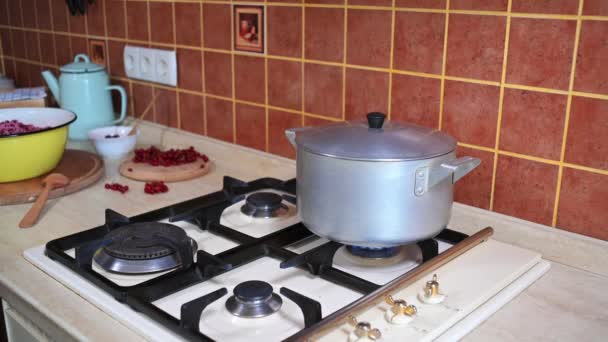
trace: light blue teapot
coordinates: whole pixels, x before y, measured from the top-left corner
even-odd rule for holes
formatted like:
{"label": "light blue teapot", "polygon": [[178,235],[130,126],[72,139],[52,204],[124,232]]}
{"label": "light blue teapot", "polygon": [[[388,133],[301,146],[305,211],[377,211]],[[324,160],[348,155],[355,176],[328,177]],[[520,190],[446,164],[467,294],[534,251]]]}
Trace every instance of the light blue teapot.
{"label": "light blue teapot", "polygon": [[[109,77],[103,66],[92,63],[86,54],[78,54],[72,63],[66,64],[60,68],[61,74],[58,81],[49,70],[43,71],[42,75],[54,97],[61,108],[74,112],[78,118],[69,128],[69,138],[76,140],[86,140],[88,131],[94,128],[117,124],[123,121],[126,115],[127,96],[123,87],[109,84]],[[121,96],[120,116],[117,120],[113,110],[111,94],[112,89],[118,91]]]}

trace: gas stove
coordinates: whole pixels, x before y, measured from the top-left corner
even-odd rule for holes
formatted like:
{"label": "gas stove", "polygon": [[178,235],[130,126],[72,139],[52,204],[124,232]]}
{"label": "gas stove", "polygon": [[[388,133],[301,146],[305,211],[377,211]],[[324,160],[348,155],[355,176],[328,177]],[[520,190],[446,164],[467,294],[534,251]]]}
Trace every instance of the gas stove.
{"label": "gas stove", "polygon": [[435,238],[404,246],[385,248],[349,246],[314,236],[300,221],[295,203],[295,180],[285,181],[267,178],[246,182],[225,176],[223,190],[129,218],[108,208],[104,225],[55,240],[24,252],[28,260],[115,318],[151,340],[234,341],[252,340],[267,341],[325,339],[330,341],[401,340],[407,336],[413,340],[427,340],[462,336],[546,271],[549,265],[535,253],[488,239],[492,230],[488,228],[470,237],[446,228]]}

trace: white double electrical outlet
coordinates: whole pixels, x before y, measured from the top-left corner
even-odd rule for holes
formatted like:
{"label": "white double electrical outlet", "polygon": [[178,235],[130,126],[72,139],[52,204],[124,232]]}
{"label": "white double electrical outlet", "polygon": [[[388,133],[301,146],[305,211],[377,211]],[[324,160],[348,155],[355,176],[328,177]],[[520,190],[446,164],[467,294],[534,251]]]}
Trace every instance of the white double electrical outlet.
{"label": "white double electrical outlet", "polygon": [[133,78],[175,86],[177,85],[177,69],[176,52],[173,50],[164,50],[131,46],[125,46],[123,57],[126,75],[130,78]]}

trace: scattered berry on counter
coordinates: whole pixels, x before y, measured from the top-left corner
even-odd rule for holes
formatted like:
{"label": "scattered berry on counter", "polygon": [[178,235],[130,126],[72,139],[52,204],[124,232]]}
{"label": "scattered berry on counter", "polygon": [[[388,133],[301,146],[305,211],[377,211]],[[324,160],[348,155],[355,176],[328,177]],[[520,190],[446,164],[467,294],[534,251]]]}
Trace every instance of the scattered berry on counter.
{"label": "scattered berry on counter", "polygon": [[111,135],[107,134],[109,135],[105,135],[105,139],[117,138],[121,136],[117,134]]}
{"label": "scattered berry on counter", "polygon": [[128,172],[133,172],[133,169],[132,168],[128,168]]}
{"label": "scattered berry on counter", "polygon": [[148,194],[166,193],[169,190],[166,184],[162,181],[158,182],[149,182],[145,184],[144,192]]}
{"label": "scattered berry on counter", "polygon": [[122,185],[118,183],[106,183],[104,187],[109,190],[120,192],[122,194],[123,194],[129,190],[129,187],[125,185]]}
{"label": "scattered berry on counter", "polygon": [[37,131],[48,128],[49,127],[38,127],[34,125],[28,124],[23,123],[17,120],[6,120],[0,122],[0,136],[11,135],[16,134],[27,133]]}
{"label": "scattered berry on counter", "polygon": [[146,163],[153,166],[164,166],[164,167],[181,165],[195,162],[200,158],[206,163],[210,159],[205,155],[200,153],[191,146],[186,149],[172,149],[165,151],[163,151],[153,146],[147,149],[136,149],[134,159],[133,157],[133,162],[138,163]]}

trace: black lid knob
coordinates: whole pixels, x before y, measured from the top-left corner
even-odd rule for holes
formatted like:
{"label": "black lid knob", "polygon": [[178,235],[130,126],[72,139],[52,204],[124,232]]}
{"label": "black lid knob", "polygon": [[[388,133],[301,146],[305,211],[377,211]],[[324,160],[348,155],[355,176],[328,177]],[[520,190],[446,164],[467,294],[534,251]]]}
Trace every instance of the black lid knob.
{"label": "black lid knob", "polygon": [[386,114],[379,112],[372,112],[367,114],[367,116],[369,128],[373,128],[378,129],[382,128],[384,121],[386,117]]}
{"label": "black lid knob", "polygon": [[267,298],[271,296],[273,292],[272,286],[268,283],[261,281],[254,280],[252,281],[246,281],[239,284],[233,289],[233,292],[236,297],[245,302],[250,302],[262,300]]}

